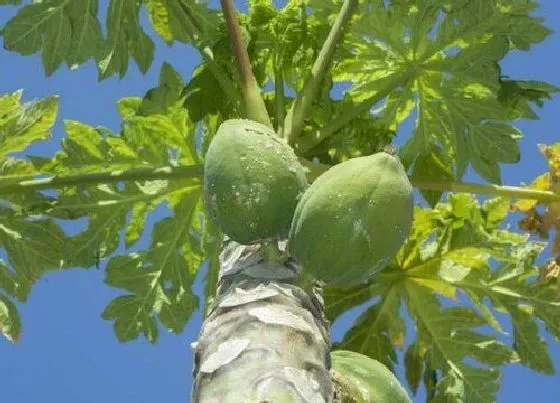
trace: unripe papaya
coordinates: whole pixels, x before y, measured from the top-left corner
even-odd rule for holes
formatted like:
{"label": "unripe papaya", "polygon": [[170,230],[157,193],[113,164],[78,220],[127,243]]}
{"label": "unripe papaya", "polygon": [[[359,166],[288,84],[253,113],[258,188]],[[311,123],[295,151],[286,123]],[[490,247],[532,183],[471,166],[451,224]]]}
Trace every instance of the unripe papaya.
{"label": "unripe papaya", "polygon": [[380,362],[362,354],[351,351],[338,350],[331,353],[333,377],[338,390],[340,394],[341,401],[345,401],[344,398],[351,398],[353,402],[360,403],[412,403],[410,397],[397,378],[387,367]]}
{"label": "unripe papaya", "polygon": [[305,192],[298,202],[291,226],[288,245],[289,251],[306,272],[329,285],[346,286],[355,285],[367,280],[375,273],[388,265],[409,235],[413,216],[413,201],[412,188],[405,171],[397,156],[385,152],[381,152],[374,155],[354,158],[334,166],[320,176]]}
{"label": "unripe papaya", "polygon": [[221,230],[237,243],[245,244],[276,237],[286,237],[299,196],[307,186],[307,181],[302,167],[290,146],[273,132],[271,128],[250,120],[234,119],[223,122],[211,142],[205,158],[204,175],[204,184],[205,202],[211,218]]}

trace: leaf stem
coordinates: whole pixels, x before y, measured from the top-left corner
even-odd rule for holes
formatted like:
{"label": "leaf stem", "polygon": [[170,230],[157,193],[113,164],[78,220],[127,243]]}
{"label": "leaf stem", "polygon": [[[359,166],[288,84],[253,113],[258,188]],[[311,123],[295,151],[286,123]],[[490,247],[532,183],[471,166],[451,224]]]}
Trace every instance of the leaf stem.
{"label": "leaf stem", "polygon": [[32,175],[18,176],[8,176],[0,177],[0,195],[9,195],[45,189],[60,188],[68,186],[91,185],[102,183],[114,183],[124,181],[168,179],[187,178],[198,180],[202,179],[203,165],[185,166],[176,167],[168,166],[158,167],[134,168],[125,170],[104,172],[86,173],[70,175],[47,175],[41,178]]}
{"label": "leaf stem", "polygon": [[270,127],[272,127],[260,90],[253,73],[248,53],[241,34],[241,30],[234,10],[233,0],[221,0],[222,9],[228,29],[231,46],[238,65],[245,104],[245,113],[247,118],[264,124]]}
{"label": "leaf stem", "polygon": [[205,34],[204,30],[204,26],[197,21],[192,14],[189,8],[184,4],[180,2],[179,5],[187,16],[188,20],[185,25],[193,43],[200,53],[209,70],[216,80],[228,98],[241,110],[243,104],[242,99],[232,82],[224,71],[214,59],[212,49],[206,45],[202,45]]}
{"label": "leaf stem", "polygon": [[200,50],[201,54],[209,69],[212,74],[226,95],[233,103],[237,104],[237,107],[242,110],[243,101],[240,95],[236,89],[232,84],[231,81],[227,75],[213,58],[213,54],[210,48],[207,46]]}
{"label": "leaf stem", "polygon": [[[46,189],[59,188],[69,186],[92,185],[103,183],[114,183],[126,181],[133,181],[185,179],[189,178],[199,182],[203,178],[203,165],[191,165],[175,167],[170,166],[133,168],[125,170],[67,175],[46,175],[40,179],[33,175],[11,176],[0,177],[0,195],[9,195]],[[517,199],[537,200],[543,203],[560,202],[560,195],[551,191],[546,191],[520,187],[462,182],[434,182],[409,178],[413,186],[424,189],[446,191],[452,191],[458,193],[472,193],[507,197]],[[312,166],[310,173],[315,178],[328,169],[328,165],[308,163]],[[309,161],[302,159],[302,163]]]}
{"label": "leaf stem", "polygon": [[517,199],[526,199],[537,200],[544,203],[560,202],[560,195],[551,191],[545,191],[522,187],[507,186],[488,184],[480,184],[464,182],[433,182],[425,180],[418,180],[410,178],[411,184],[416,187],[429,190],[452,191],[458,193],[470,193],[490,195],[501,196]]}
{"label": "leaf stem", "polygon": [[276,129],[279,137],[283,137],[284,128],[285,110],[285,104],[284,81],[282,67],[278,58],[275,62],[274,78],[275,94],[276,116],[277,127]]}
{"label": "leaf stem", "polygon": [[331,64],[336,46],[341,39],[343,35],[345,27],[351,19],[354,8],[358,4],[358,0],[345,0],[337,17],[312,67],[310,75],[306,79],[303,89],[297,95],[295,100],[287,114],[284,125],[285,129],[284,136],[289,144],[293,144],[296,138],[300,133],[302,129],[304,120],[309,114],[313,100],[316,95],[325,75],[327,69]]}
{"label": "leaf stem", "polygon": [[338,131],[358,116],[371,108],[375,104],[388,96],[390,92],[394,90],[396,86],[404,80],[408,80],[408,74],[396,74],[389,79],[381,89],[372,96],[359,103],[341,115],[335,117],[324,127],[316,131],[314,135],[310,135],[299,138],[295,145],[296,150],[303,155],[310,150]]}

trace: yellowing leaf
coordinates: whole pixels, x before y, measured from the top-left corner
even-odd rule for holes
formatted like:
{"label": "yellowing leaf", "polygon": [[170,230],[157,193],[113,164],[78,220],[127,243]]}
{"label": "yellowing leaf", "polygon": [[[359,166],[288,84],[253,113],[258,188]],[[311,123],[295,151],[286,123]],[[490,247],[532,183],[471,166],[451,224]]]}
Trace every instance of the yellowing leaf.
{"label": "yellowing leaf", "polygon": [[[545,173],[538,176],[528,187],[533,189],[542,190],[550,190],[550,173]],[[512,207],[519,211],[526,212],[533,208],[538,204],[538,200],[531,200],[523,199],[515,202]]]}
{"label": "yellowing leaf", "polygon": [[411,278],[410,281],[430,289],[438,293],[443,296],[447,297],[451,299],[456,299],[457,287],[452,286],[452,285],[445,281],[417,278]]}

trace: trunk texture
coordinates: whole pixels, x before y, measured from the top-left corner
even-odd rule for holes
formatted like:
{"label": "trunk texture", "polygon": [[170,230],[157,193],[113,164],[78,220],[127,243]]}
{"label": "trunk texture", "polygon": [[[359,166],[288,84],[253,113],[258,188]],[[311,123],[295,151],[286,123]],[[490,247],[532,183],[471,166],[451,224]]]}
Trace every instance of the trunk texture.
{"label": "trunk texture", "polygon": [[[322,295],[319,287],[313,287],[308,293],[295,284],[301,270],[291,258],[279,264],[263,261],[259,246],[245,246],[226,240],[220,256],[221,269],[219,285],[215,302],[202,326],[199,340],[193,344],[194,356],[194,383],[192,393],[192,403],[252,403],[333,402],[333,386],[330,373],[330,346],[329,325],[324,316]],[[280,242],[279,247],[284,248],[286,242]]]}

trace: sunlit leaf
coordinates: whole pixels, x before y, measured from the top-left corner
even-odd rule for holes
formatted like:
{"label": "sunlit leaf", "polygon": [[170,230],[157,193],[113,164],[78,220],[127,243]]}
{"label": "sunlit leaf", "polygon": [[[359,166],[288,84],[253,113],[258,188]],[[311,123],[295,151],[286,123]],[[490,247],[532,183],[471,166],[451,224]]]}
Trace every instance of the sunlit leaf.
{"label": "sunlit leaf", "polygon": [[11,302],[4,296],[0,293],[0,333],[10,341],[13,342],[17,342],[21,334],[21,320],[14,304]]}
{"label": "sunlit leaf", "polygon": [[[479,175],[493,183],[501,183],[499,164],[518,162],[520,153],[517,141],[521,135],[509,122],[511,116],[506,105],[497,100],[501,89],[498,63],[512,47],[525,50],[545,39],[552,32],[542,25],[542,19],[529,15],[535,5],[516,2],[506,2],[508,6],[483,0],[456,2],[452,5],[436,1],[408,2],[374,2],[373,8],[364,2],[360,21],[352,25],[351,36],[345,40],[345,47],[354,55],[339,62],[334,76],[337,81],[349,81],[353,84],[348,93],[357,101],[363,101],[394,87],[406,88],[388,99],[384,111],[395,120],[393,124],[399,123],[407,116],[395,113],[395,109],[410,114],[417,110],[416,130],[403,151],[420,165],[429,157],[437,143],[443,147],[445,158],[440,158],[440,176],[452,173],[456,179],[461,179],[470,163]],[[555,89],[543,83],[539,88],[549,93]],[[544,98],[544,94],[532,100]],[[426,170],[418,166],[417,171]]]}
{"label": "sunlit leaf", "polygon": [[154,52],[154,44],[144,31],[139,22],[140,3],[135,1],[119,0],[110,0],[107,18],[107,37],[103,44],[99,53],[98,64],[99,74],[101,79],[106,78],[114,74],[118,74],[121,79],[125,75],[128,68],[129,59],[129,55],[132,56],[142,73],[146,72],[152,63]]}
{"label": "sunlit leaf", "polygon": [[97,0],[48,0],[23,6],[13,18],[4,26],[4,48],[15,51],[23,55],[27,55],[41,51],[42,61],[46,74],[50,75],[65,62],[71,67],[77,66],[86,62],[97,55],[102,42],[101,28],[97,19],[98,7]]}

